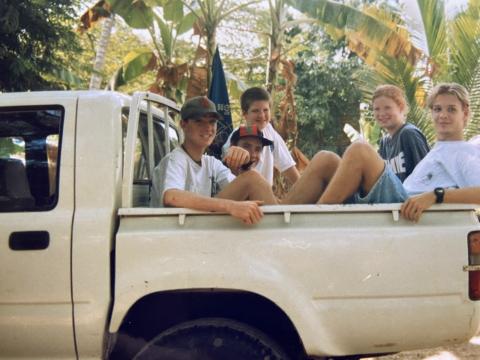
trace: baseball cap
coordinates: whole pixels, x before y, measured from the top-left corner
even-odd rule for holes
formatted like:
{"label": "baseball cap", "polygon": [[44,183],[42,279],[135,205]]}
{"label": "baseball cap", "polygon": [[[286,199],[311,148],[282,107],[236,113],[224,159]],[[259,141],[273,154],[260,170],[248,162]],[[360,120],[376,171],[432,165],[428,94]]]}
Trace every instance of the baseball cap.
{"label": "baseball cap", "polygon": [[274,145],[272,141],[264,137],[262,132],[259,130],[255,124],[249,126],[245,125],[240,126],[237,130],[234,131],[231,137],[231,142],[232,144],[236,144],[239,140],[240,138],[249,137],[255,137],[261,140],[262,146],[269,146]]}
{"label": "baseball cap", "polygon": [[221,119],[222,117],[217,111],[214,103],[205,96],[198,96],[188,99],[184,104],[181,109],[181,116],[182,120],[195,119],[205,115],[210,114],[215,115],[216,119]]}

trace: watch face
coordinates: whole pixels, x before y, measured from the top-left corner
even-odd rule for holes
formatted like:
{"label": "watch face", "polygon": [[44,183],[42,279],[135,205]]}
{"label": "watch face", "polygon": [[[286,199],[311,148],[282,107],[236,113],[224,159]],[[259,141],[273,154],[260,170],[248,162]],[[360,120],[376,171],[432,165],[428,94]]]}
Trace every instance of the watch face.
{"label": "watch face", "polygon": [[436,196],[436,203],[442,203],[444,199],[444,195],[445,191],[444,188],[436,188],[435,187],[434,192]]}

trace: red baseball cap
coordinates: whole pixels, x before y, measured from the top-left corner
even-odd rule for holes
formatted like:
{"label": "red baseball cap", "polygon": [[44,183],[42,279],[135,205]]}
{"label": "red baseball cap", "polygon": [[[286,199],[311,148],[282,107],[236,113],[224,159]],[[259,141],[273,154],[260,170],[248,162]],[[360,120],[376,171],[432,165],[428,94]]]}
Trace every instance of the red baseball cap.
{"label": "red baseball cap", "polygon": [[262,132],[259,130],[255,124],[249,126],[245,125],[240,126],[237,130],[234,131],[231,137],[231,143],[235,145],[236,144],[237,144],[240,138],[253,137],[258,138],[261,142],[263,147],[264,146],[269,146],[274,145],[272,141],[264,137]]}

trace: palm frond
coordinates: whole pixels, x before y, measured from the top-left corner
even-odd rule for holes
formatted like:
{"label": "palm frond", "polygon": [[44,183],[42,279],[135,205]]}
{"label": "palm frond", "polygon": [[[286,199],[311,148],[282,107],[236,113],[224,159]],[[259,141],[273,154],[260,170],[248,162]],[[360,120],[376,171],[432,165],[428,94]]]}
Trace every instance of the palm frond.
{"label": "palm frond", "polygon": [[419,0],[417,2],[420,12],[428,48],[429,56],[436,64],[441,64],[446,62],[447,48],[447,25],[445,17],[445,1],[441,0]]}
{"label": "palm frond", "polygon": [[465,131],[465,137],[468,139],[476,135],[480,134],[480,62],[476,68],[474,76],[470,88],[470,104],[471,116],[470,121]]}
{"label": "palm frond", "polygon": [[417,104],[410,106],[409,112],[407,117],[408,121],[416,125],[422,132],[425,136],[429,144],[431,145],[435,142],[436,138],[435,132],[431,120],[430,115],[428,110],[422,107]]}
{"label": "palm frond", "polygon": [[378,72],[374,71],[374,69],[365,67],[355,73],[354,72],[353,80],[358,88],[359,88],[362,94],[362,101],[366,104],[371,104],[371,100],[375,89],[380,84],[384,83],[384,79],[380,76]]}
{"label": "palm frond", "polygon": [[450,22],[449,31],[449,45],[450,50],[449,69],[450,76],[447,80],[457,82],[469,88],[477,70],[480,56],[480,12],[478,7],[470,6],[464,12],[459,14]]}
{"label": "palm frond", "polygon": [[343,4],[337,2],[325,0],[291,0],[293,6],[305,14],[315,19],[323,26],[328,25],[336,29],[334,35],[338,38],[341,34],[347,38],[349,47],[368,63],[373,64],[375,60],[376,53],[381,52],[393,57],[404,57],[414,65],[421,56],[423,52],[412,45],[408,31],[398,21],[398,17],[394,14],[385,10],[374,7],[366,7],[359,9]]}

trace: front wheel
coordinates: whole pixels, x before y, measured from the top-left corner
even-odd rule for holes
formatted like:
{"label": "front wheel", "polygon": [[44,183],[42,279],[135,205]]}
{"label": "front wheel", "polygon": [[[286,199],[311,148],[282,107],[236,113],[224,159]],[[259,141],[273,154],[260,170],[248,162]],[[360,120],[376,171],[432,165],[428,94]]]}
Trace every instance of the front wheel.
{"label": "front wheel", "polygon": [[289,358],[278,345],[269,336],[250,326],[240,322],[223,318],[205,318],[182,323],[166,330],[145,345],[135,357],[134,360],[223,360],[288,360]]}

